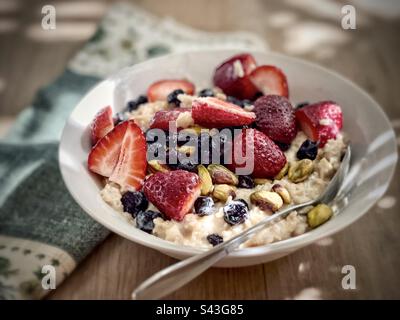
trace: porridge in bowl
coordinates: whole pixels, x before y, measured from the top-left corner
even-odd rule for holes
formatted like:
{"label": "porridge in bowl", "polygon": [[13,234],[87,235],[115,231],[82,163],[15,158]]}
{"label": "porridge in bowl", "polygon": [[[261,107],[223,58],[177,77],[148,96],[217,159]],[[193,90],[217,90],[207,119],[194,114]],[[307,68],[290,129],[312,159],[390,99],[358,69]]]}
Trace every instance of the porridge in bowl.
{"label": "porridge in bowl", "polygon": [[[103,108],[95,117],[91,126],[92,149],[88,158],[88,169],[104,179],[104,186],[100,193],[103,200],[127,218],[133,226],[166,240],[183,245],[208,248],[229,239],[282,208],[317,198],[324,190],[338,168],[346,146],[342,130],[342,114],[340,106],[331,101],[301,104],[294,107],[288,98],[289,94],[286,78],[283,72],[275,66],[258,66],[250,54],[240,54],[222,63],[215,71],[213,79],[214,87],[196,91],[195,85],[185,79],[170,79],[157,81],[148,87],[147,94],[128,102],[124,111],[114,115],[110,106]],[[308,209],[308,215],[301,215],[296,211],[261,231],[241,246],[247,247],[263,245],[298,235],[327,221],[332,215],[332,211],[326,204]]]}

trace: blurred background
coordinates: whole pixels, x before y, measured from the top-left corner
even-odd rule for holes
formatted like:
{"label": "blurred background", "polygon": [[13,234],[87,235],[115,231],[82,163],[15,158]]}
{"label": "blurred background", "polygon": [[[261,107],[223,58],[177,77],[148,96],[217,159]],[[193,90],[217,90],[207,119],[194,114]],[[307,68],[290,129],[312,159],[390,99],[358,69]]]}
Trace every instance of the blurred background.
{"label": "blurred background", "polygon": [[[334,70],[355,82],[375,98],[388,115],[398,136],[400,132],[400,36],[400,0],[245,0],[128,0],[159,19],[170,19],[190,27],[209,32],[244,31],[254,33],[263,39],[268,49],[314,62]],[[320,298],[321,293],[312,286],[324,287],[323,298],[400,298],[398,226],[400,222],[397,207],[400,188],[397,169],[394,180],[386,195],[361,220],[344,231],[320,243],[317,249],[305,249],[291,256],[266,265],[236,270],[210,270],[194,281],[192,285],[175,293],[171,298],[236,298]],[[24,0],[0,0],[0,137],[8,130],[19,112],[29,105],[38,89],[50,83],[63,72],[67,64],[82,46],[95,34],[98,23],[110,7],[118,1]],[[152,273],[172,263],[172,259],[113,235],[91,254],[51,297],[56,298],[128,298],[133,283],[144,279]],[[333,269],[335,276],[318,277],[314,274],[328,267],[335,260],[365,266],[359,275],[360,288],[354,292],[345,292],[337,285],[341,276],[340,271]],[[56,30],[42,30],[42,9],[46,4],[56,7]],[[356,29],[342,29],[342,7],[351,4],[356,10]],[[318,261],[320,267],[311,269],[302,262],[305,255],[309,261]],[[127,273],[138,254],[141,258],[134,273]],[[151,271],[141,268],[143,261],[155,262]],[[101,278],[110,280],[106,284],[94,281]],[[117,272],[112,278],[109,272]]]}

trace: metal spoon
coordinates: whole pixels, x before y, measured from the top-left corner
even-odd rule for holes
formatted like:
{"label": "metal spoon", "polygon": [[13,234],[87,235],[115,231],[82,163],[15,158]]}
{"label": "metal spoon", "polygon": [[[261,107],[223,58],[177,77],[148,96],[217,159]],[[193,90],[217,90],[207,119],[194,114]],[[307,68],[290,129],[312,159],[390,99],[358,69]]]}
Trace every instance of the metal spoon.
{"label": "metal spoon", "polygon": [[350,165],[351,151],[350,146],[348,146],[345,155],[339,168],[327,187],[323,194],[316,199],[304,203],[291,206],[275,213],[271,216],[267,217],[258,223],[227,241],[222,243],[207,251],[172,265],[158,272],[149,278],[133,291],[132,296],[133,299],[158,299],[176,290],[189,282],[205,271],[237,248],[255,234],[271,223],[286,216],[294,210],[298,210],[302,208],[320,203],[330,203],[337,196],[342,185],[344,178],[348,171]]}

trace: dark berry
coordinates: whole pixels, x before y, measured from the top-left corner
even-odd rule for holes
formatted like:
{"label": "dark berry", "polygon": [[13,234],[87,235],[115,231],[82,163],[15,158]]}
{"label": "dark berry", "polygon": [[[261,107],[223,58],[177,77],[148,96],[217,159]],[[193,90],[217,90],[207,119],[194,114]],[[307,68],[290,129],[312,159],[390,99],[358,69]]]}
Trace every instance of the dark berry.
{"label": "dark berry", "polygon": [[127,108],[129,112],[136,110],[140,105],[148,102],[148,100],[146,96],[144,95],[140,95],[137,99],[129,101],[127,105]]}
{"label": "dark berry", "polygon": [[243,100],[242,101],[243,106],[248,106],[253,105],[253,102],[251,100],[245,99]]}
{"label": "dark berry", "polygon": [[239,224],[244,222],[248,217],[248,208],[244,202],[243,204],[243,201],[234,200],[236,201],[232,201],[226,205],[225,205],[223,209],[224,213],[224,219],[228,224],[233,225]]}
{"label": "dark berry", "polygon": [[179,169],[197,173],[197,169],[198,163],[194,163],[190,160],[189,159],[185,159],[179,160],[179,156],[175,150],[169,150],[166,154],[166,164],[173,170],[177,170]]}
{"label": "dark berry", "polygon": [[124,193],[121,199],[121,201],[123,205],[124,211],[130,213],[134,218],[140,212],[145,211],[147,208],[149,203],[144,194],[143,192],[137,191],[132,192],[128,191],[129,192]]}
{"label": "dark berry", "polygon": [[238,187],[241,188],[251,189],[255,187],[255,184],[251,176],[247,175],[241,175],[239,176],[238,177]]}
{"label": "dark berry", "polygon": [[194,172],[197,173],[197,168],[198,164],[186,159],[181,161],[180,162],[178,158],[178,164],[177,162],[176,169],[179,170],[185,170],[190,172]]}
{"label": "dark berry", "polygon": [[308,103],[310,102],[304,102],[296,104],[295,108],[298,109],[302,108],[310,104]]}
{"label": "dark berry", "polygon": [[223,238],[217,234],[211,234],[207,236],[207,239],[210,244],[214,246],[215,246],[223,242]]}
{"label": "dark berry", "polygon": [[253,98],[254,101],[258,99],[260,97],[264,95],[263,93],[259,91],[260,92],[257,92]]}
{"label": "dark berry", "polygon": [[247,202],[243,199],[237,199],[234,201],[239,201],[246,205],[247,209],[249,209],[249,206]]}
{"label": "dark berry", "polygon": [[231,103],[239,106],[243,108],[245,106],[242,100],[236,98],[232,96],[227,96],[227,101]]}
{"label": "dark berry", "polygon": [[214,95],[214,91],[212,89],[208,88],[201,90],[198,95],[200,97],[213,97]]}
{"label": "dark berry", "polygon": [[299,160],[306,159],[314,160],[316,158],[318,151],[318,142],[314,142],[308,139],[304,141],[297,152],[297,157]]}
{"label": "dark berry", "polygon": [[147,211],[143,211],[138,213],[136,217],[136,225],[139,229],[148,233],[152,233],[152,232],[154,228],[154,221],[152,221],[156,218],[163,218],[162,214],[154,211],[149,210]]}
{"label": "dark berry", "polygon": [[178,99],[178,95],[180,94],[184,94],[185,92],[181,89],[177,89],[173,91],[167,96],[167,102],[168,102],[170,106],[177,107],[181,106],[180,105],[180,100]]}
{"label": "dark berry", "polygon": [[115,114],[114,119],[114,125],[116,125],[126,120],[127,120],[127,119],[124,112],[119,112]]}
{"label": "dark berry", "polygon": [[290,148],[291,144],[284,143],[276,141],[275,140],[275,144],[279,147],[281,151],[285,152],[286,151]]}
{"label": "dark berry", "polygon": [[201,196],[197,198],[194,204],[195,213],[199,215],[200,216],[210,215],[214,213],[214,202],[212,198],[210,197],[205,196]]}

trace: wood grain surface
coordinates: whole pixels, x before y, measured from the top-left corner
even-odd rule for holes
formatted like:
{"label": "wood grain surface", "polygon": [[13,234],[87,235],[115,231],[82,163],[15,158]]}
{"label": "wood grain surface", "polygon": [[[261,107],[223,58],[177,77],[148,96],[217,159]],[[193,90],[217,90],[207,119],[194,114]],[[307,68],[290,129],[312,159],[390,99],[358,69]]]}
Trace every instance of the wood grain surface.
{"label": "wood grain surface", "polygon": [[[187,25],[207,31],[245,30],[255,32],[264,37],[272,50],[307,59],[337,71],[355,82],[368,92],[379,102],[393,122],[396,132],[400,132],[400,55],[399,17],[390,17],[380,12],[356,5],[357,15],[357,30],[343,30],[340,23],[342,3],[337,1],[319,1],[205,0],[201,1],[173,0],[134,1],[157,16],[170,16]],[[398,199],[400,185],[397,171],[390,188],[381,201],[356,223],[337,234],[271,263],[246,268],[228,269],[212,268],[189,284],[168,297],[172,299],[335,299],[361,299],[400,298],[400,243]],[[18,112],[28,105],[37,89],[50,82],[61,73],[67,62],[94,30],[96,24],[112,1],[28,1],[0,0],[0,134],[4,131]],[[97,247],[63,284],[48,297],[52,299],[129,299],[132,289],[149,276],[174,262],[176,260],[113,234]],[[64,5],[64,14],[61,21],[67,23],[65,37],[45,38],[36,29],[40,24],[40,10],[44,4]],[[343,290],[341,284],[343,275],[341,271],[344,265],[353,265],[356,270],[356,290]],[[66,3],[73,9],[71,14],[65,7]],[[80,31],[74,35],[74,23]]]}

